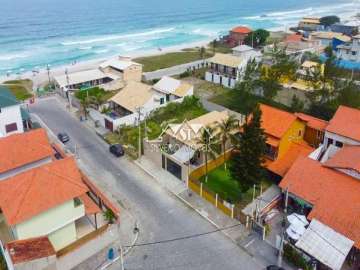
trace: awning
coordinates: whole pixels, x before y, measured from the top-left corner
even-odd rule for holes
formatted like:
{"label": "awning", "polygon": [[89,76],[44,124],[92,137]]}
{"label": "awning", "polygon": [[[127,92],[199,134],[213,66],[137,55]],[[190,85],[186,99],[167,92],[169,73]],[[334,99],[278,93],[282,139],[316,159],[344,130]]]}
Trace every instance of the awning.
{"label": "awning", "polygon": [[313,219],[305,232],[295,245],[325,265],[329,267],[334,270],[340,270],[346,258],[354,243],[355,242],[351,240],[315,219]]}
{"label": "awning", "polygon": [[180,149],[175,152],[172,156],[174,158],[182,163],[185,163],[189,161],[193,156],[195,152],[193,149],[187,146],[183,145]]}

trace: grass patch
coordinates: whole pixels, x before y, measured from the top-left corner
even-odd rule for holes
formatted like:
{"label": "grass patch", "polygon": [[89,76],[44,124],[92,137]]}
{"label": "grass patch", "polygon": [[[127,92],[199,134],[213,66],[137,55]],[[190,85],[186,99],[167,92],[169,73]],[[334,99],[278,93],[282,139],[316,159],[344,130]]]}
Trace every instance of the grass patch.
{"label": "grass patch", "polygon": [[[199,50],[193,49],[195,50],[188,50],[185,51],[168,53],[154,56],[142,57],[134,59],[134,61],[143,64],[143,72],[149,72],[170,67],[195,61],[201,59],[201,54],[200,56]],[[212,54],[208,52],[203,57],[207,58],[212,56]]]}
{"label": "grass patch", "polygon": [[[207,112],[199,101],[196,97],[186,97],[182,103],[170,103],[166,106],[158,109],[153,112],[149,116],[146,121],[146,131],[145,128],[145,122],[141,122],[141,132],[142,136],[146,135],[151,140],[158,138],[162,131],[168,123],[180,123],[187,119],[189,120],[201,116]],[[139,128],[131,126],[121,126],[117,132],[107,134],[104,139],[110,143],[120,143],[124,145],[128,145],[137,150],[138,148]]]}
{"label": "grass patch", "polygon": [[[224,165],[222,165],[209,172],[208,176],[208,180],[209,181],[205,182],[205,175],[200,180],[203,184],[206,187],[215,193],[218,193],[221,198],[227,201],[239,205],[242,209],[252,201],[253,189],[249,189],[246,193],[242,193],[239,187],[238,183],[231,175],[229,169],[225,171]],[[271,186],[271,182],[268,180],[263,180],[261,183],[263,191],[264,191]],[[257,197],[260,194],[256,194]],[[230,161],[227,166],[229,166]]]}
{"label": "grass patch", "polygon": [[248,112],[252,111],[254,107],[257,103],[261,103],[269,105],[283,110],[290,111],[290,108],[280,103],[267,99],[263,97],[254,95],[252,94],[237,90],[229,90],[231,91],[226,91],[222,93],[211,98],[210,101],[226,107],[230,109],[243,114],[247,114]]}
{"label": "grass patch", "polygon": [[195,85],[194,87],[194,91],[195,95],[202,97],[209,98],[226,94],[228,92],[232,90],[227,89],[221,85],[216,84],[205,81],[203,81],[200,83]]}
{"label": "grass patch", "polygon": [[75,97],[80,100],[85,100],[86,97],[98,97],[103,101],[105,102],[106,101],[116,94],[119,91],[106,91],[103,89],[98,87],[94,87],[84,90],[80,90],[76,92],[75,93]]}
{"label": "grass patch", "polygon": [[28,79],[24,79],[26,80],[12,80],[6,81],[3,83],[15,96],[18,100],[23,101],[32,97],[31,90],[32,92],[32,81]]}

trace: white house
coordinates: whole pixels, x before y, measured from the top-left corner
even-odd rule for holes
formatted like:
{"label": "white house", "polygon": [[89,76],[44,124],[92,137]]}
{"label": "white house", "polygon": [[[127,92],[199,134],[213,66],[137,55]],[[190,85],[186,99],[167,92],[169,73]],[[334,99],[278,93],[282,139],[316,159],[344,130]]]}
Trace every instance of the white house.
{"label": "white house", "polygon": [[232,48],[232,54],[235,56],[241,57],[249,60],[250,59],[255,59],[258,61],[260,61],[262,56],[262,53],[261,52],[256,50],[252,47],[247,45],[239,45],[239,46]]}
{"label": "white house", "polygon": [[247,64],[248,60],[247,58],[240,57],[233,55],[227,54],[217,53],[211,58],[207,60],[210,64],[210,69],[206,72],[205,76],[205,80],[213,83],[222,85],[228,88],[234,88],[237,82],[240,78],[241,73],[245,68]]}
{"label": "white house", "polygon": [[111,111],[104,115],[104,127],[112,131],[116,130],[120,125],[134,125],[137,123],[139,116],[139,109],[140,111],[140,120],[144,119],[146,115],[150,113],[154,110],[171,102],[181,102],[185,96],[189,96],[193,95],[193,86],[187,83],[165,76],[159,82],[152,86],[139,82],[133,81],[129,81],[123,89],[109,100],[109,107]]}
{"label": "white house", "polygon": [[341,59],[350,61],[359,62],[360,64],[360,35],[356,35],[358,36],[354,36],[351,43],[350,42],[348,43],[337,46],[337,53],[336,55],[338,59]]}
{"label": "white house", "polygon": [[2,137],[17,133],[21,133],[24,132],[24,126],[22,117],[21,113],[21,109],[20,105],[13,94],[4,86],[0,86],[0,137]]}

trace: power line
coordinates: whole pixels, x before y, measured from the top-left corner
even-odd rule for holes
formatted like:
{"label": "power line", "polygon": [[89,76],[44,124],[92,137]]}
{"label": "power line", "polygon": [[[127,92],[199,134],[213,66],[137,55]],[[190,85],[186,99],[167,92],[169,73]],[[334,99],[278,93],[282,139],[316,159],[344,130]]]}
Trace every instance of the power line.
{"label": "power line", "polygon": [[[158,241],[150,242],[135,244],[132,246],[135,247],[148,246],[152,245],[163,244],[178,241],[190,239],[199,237],[215,233],[222,231],[240,226],[244,226],[242,225],[244,224],[238,223],[237,224],[225,227],[220,228],[210,231],[202,233],[194,234],[181,237],[174,238],[163,240]],[[131,246],[123,246],[127,248]]]}

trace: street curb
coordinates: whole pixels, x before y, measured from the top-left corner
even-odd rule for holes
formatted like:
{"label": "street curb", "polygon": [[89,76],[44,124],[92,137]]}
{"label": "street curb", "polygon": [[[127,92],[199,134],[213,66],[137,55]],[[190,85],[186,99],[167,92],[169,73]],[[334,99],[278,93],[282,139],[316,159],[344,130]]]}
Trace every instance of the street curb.
{"label": "street curb", "polygon": [[[181,201],[197,213],[203,218],[211,224],[218,229],[223,229],[213,221],[207,217],[208,216],[202,214],[200,210],[199,210],[193,206],[187,201],[180,196],[169,189],[158,181],[156,176],[155,176],[143,166],[142,165],[138,160],[135,160],[134,163],[146,173],[150,176],[159,184],[163,187],[170,193],[174,195]],[[244,247],[236,242],[229,234],[222,230],[223,231],[219,231],[226,236],[228,238],[246,253],[253,258],[255,256]]]}

